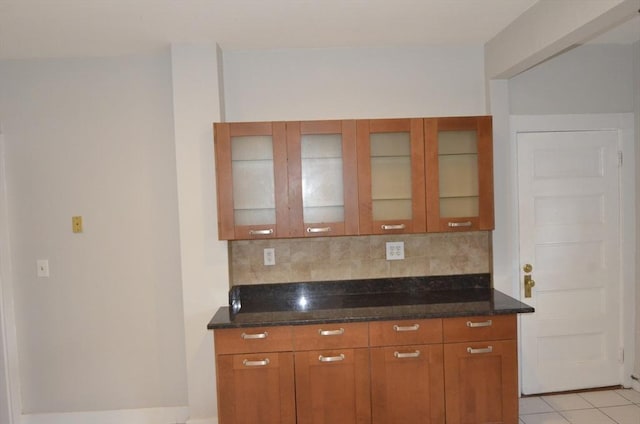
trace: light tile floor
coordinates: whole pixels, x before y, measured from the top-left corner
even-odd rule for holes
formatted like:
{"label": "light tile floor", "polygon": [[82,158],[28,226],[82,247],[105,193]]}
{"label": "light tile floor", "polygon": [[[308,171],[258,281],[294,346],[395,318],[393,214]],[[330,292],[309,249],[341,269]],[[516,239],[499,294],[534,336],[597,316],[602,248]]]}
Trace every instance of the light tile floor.
{"label": "light tile floor", "polygon": [[520,424],[640,424],[640,392],[630,389],[621,389],[619,390],[597,391],[579,393],[520,398]]}

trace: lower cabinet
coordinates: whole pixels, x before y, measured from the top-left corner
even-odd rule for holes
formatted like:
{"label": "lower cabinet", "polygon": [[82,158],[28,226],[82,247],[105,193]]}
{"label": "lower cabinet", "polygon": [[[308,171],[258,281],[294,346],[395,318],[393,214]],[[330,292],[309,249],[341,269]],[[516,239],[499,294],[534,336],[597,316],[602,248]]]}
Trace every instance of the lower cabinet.
{"label": "lower cabinet", "polygon": [[341,423],[366,424],[371,423],[371,408],[369,366],[369,351],[365,348],[358,349],[342,349],[333,351],[319,351],[299,352],[295,353],[295,369],[296,397],[298,424],[324,424]]}
{"label": "lower cabinet", "polygon": [[234,355],[217,355],[218,387],[218,414],[220,423],[249,424],[296,424],[296,414],[293,353],[289,352],[255,355],[238,354]]}
{"label": "lower cabinet", "polygon": [[371,348],[372,410],[372,422],[376,424],[401,423],[443,424],[445,420],[445,398],[443,390],[443,352],[442,345],[418,345]]}
{"label": "lower cabinet", "polygon": [[272,327],[253,329],[216,329],[215,334],[219,420],[219,424],[336,424],[445,424],[518,424],[518,404],[516,315],[436,319]]}
{"label": "lower cabinet", "polygon": [[517,359],[517,349],[515,339],[505,341],[492,341],[488,343],[467,343],[445,344],[444,349],[445,369],[445,388],[447,424],[472,424],[477,423],[518,424]]}

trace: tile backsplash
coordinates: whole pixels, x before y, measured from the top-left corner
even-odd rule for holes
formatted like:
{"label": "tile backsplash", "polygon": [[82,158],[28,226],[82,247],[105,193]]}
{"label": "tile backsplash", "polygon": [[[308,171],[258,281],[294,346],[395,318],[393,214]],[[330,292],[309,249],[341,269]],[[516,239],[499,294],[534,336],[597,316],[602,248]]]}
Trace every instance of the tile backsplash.
{"label": "tile backsplash", "polygon": [[[475,232],[366,236],[236,241],[229,241],[230,285],[247,284],[278,283],[412,276],[464,274],[491,272],[491,232]],[[386,261],[386,242],[404,242],[405,260]],[[265,267],[263,253],[265,248],[273,248],[275,252],[275,265]]]}

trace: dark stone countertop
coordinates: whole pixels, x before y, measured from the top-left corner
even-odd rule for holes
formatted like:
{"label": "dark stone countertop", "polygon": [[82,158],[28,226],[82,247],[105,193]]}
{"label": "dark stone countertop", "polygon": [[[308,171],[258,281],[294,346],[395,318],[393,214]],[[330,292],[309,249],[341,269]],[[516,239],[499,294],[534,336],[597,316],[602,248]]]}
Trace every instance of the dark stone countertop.
{"label": "dark stone countertop", "polygon": [[491,274],[466,274],[464,275],[389,278],[374,279],[296,283],[247,285],[234,286],[229,293],[229,306],[220,308],[208,324],[207,329],[286,325],[295,325],[399,319],[438,318],[480,315],[497,315],[535,312],[533,308],[491,287]]}

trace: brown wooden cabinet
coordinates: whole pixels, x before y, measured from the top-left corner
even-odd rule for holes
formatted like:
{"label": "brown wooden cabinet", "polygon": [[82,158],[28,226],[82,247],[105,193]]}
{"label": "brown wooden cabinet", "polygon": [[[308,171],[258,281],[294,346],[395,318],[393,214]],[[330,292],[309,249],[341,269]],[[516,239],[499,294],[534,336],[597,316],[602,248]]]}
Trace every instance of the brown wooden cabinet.
{"label": "brown wooden cabinet", "polygon": [[330,424],[334,423],[355,424],[370,424],[371,411],[368,336],[368,323],[344,323],[337,324],[313,325],[294,327],[293,332],[295,350],[295,365],[296,397],[298,424]]}
{"label": "brown wooden cabinet", "polygon": [[281,238],[292,237],[419,233],[432,232],[490,230],[494,228],[493,193],[492,126],[491,116],[463,117],[282,122],[215,124],[215,139],[218,204],[219,238],[228,240],[273,237]]}
{"label": "brown wooden cabinet", "polygon": [[494,227],[492,120],[490,116],[454,117],[424,119],[426,145],[427,211],[427,228],[429,232],[492,230]]}
{"label": "brown wooden cabinet", "polygon": [[460,318],[444,320],[444,369],[447,424],[470,424],[481,423],[518,424],[518,394],[516,320],[515,314],[510,316]]}
{"label": "brown wooden cabinet", "polygon": [[215,338],[219,420],[220,424],[278,423],[319,424],[339,423],[344,424],[394,423],[413,424],[470,424],[487,423],[518,424],[518,408],[516,315],[412,320],[228,329],[218,329],[213,333]]}
{"label": "brown wooden cabinet", "polygon": [[220,239],[230,240],[239,239],[289,237],[289,220],[286,127],[284,122],[262,123],[214,123],[214,142],[215,148],[217,201],[218,205],[218,235]]}
{"label": "brown wooden cabinet", "polygon": [[445,409],[442,337],[442,322],[439,318],[433,320],[387,321],[370,323],[372,406],[372,422],[376,424],[395,423],[418,424],[443,424],[445,420]]}
{"label": "brown wooden cabinet", "polygon": [[287,136],[288,182],[290,216],[289,237],[358,235],[358,223],[356,140],[356,121],[344,121],[323,121],[289,122],[286,125]]}
{"label": "brown wooden cabinet", "polygon": [[379,234],[422,233],[426,231],[424,144],[422,119],[380,119],[376,120],[360,120],[357,124],[359,213],[361,234]]}
{"label": "brown wooden cabinet", "polygon": [[268,424],[296,424],[296,417],[293,349],[291,327],[268,327],[264,328],[216,330],[215,335],[216,361],[218,392],[218,416],[220,424],[253,424],[258,422]]}

